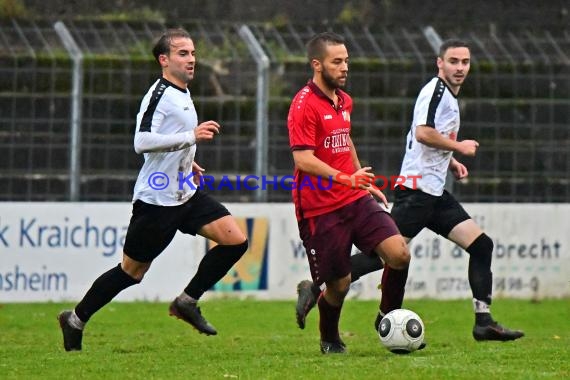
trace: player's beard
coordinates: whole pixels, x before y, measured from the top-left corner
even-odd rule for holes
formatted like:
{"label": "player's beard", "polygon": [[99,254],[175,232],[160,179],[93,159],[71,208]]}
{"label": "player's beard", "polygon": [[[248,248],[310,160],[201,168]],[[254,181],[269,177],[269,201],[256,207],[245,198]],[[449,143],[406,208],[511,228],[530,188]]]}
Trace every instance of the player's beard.
{"label": "player's beard", "polygon": [[462,74],[462,78],[458,78],[454,75],[459,73],[453,73],[449,73],[446,77],[447,82],[453,85],[458,87],[462,85],[465,80],[467,76],[467,73],[465,72],[461,73]]}
{"label": "player's beard", "polygon": [[327,71],[323,71],[321,75],[322,77],[323,83],[332,90],[336,90],[338,88],[344,87],[344,84],[341,85],[339,81],[332,77]]}
{"label": "player's beard", "polygon": [[181,70],[173,73],[174,76],[179,80],[187,85],[189,85],[193,78],[194,73],[193,72],[191,76],[186,70]]}
{"label": "player's beard", "polygon": [[445,81],[449,87],[450,88],[455,92],[459,91],[460,88],[465,78],[465,77],[460,81],[457,79],[452,75],[446,76],[448,75],[444,76]]}

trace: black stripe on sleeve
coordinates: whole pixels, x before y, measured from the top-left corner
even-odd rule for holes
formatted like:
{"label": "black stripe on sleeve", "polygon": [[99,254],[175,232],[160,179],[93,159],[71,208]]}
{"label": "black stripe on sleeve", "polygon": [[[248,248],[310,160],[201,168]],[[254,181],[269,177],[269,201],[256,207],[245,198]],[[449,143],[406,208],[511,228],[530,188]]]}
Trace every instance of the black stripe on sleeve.
{"label": "black stripe on sleeve", "polygon": [[315,146],[305,145],[295,145],[290,148],[291,151],[302,150],[316,150],[316,148]]}
{"label": "black stripe on sleeve", "polygon": [[435,128],[435,116],[436,112],[444,93],[445,89],[445,85],[442,80],[438,78],[432,97],[429,104],[426,123],[425,125]]}
{"label": "black stripe on sleeve", "polygon": [[153,92],[150,100],[146,110],[143,115],[139,129],[139,132],[150,132],[151,130],[153,115],[161,98],[169,84],[162,79],[161,79],[155,88]]}

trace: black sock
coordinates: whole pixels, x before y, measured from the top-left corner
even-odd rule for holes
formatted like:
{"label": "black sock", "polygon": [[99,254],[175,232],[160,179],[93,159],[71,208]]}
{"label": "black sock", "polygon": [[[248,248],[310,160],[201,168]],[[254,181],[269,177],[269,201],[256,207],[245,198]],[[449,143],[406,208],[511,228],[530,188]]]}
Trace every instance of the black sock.
{"label": "black sock", "polygon": [[409,267],[399,270],[386,266],[382,276],[382,294],[380,306],[380,310],[384,315],[393,310],[401,308],[402,306],[405,290],[405,285],[407,281]]}
{"label": "black sock", "polygon": [[319,297],[317,304],[318,306],[320,315],[319,324],[319,328],[322,341],[330,342],[331,343],[340,341],[339,328],[339,321],[342,307],[342,303],[340,306],[333,306],[327,302],[324,296]]}
{"label": "black sock", "polygon": [[91,316],[108,303],[118,294],[123,290],[133,285],[140,283],[140,281],[133,278],[123,271],[120,264],[119,265],[104,273],[96,279],[81,301],[75,306],[75,312],[78,318],[83,322],[87,322]]}
{"label": "black sock", "polygon": [[489,305],[491,304],[492,290],[492,277],[491,266],[493,246],[493,242],[487,235],[483,233],[476,239],[473,242],[466,250],[470,255],[468,273],[468,277],[470,285],[474,298],[482,301]]}
{"label": "black sock", "polygon": [[223,278],[231,268],[242,256],[247,251],[248,245],[248,240],[238,245],[218,245],[208,251],[200,262],[197,272],[188,285],[183,291],[196,300],[197,300],[208,290],[216,284],[219,280]]}
{"label": "black sock", "polygon": [[493,320],[490,313],[475,313],[475,323],[480,326],[486,326],[490,325],[493,321]]}
{"label": "black sock", "polygon": [[383,264],[381,259],[375,254],[373,256],[369,255],[360,252],[351,256],[351,282],[355,282],[362,276],[372,272],[377,271],[383,268]]}
{"label": "black sock", "polygon": [[[372,256],[360,252],[351,256],[351,282],[355,282],[362,276],[372,272],[377,271],[383,268],[383,263],[381,259],[376,255]],[[312,292],[316,299],[320,295],[321,291],[320,287],[313,283],[311,289]]]}

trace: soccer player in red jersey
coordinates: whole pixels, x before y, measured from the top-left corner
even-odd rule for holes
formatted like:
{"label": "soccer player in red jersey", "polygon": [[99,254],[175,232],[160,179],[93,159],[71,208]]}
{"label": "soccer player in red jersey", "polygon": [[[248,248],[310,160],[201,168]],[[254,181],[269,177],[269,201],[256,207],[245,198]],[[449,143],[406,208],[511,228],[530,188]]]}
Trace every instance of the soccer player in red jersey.
{"label": "soccer player in red jersey", "polygon": [[383,210],[373,195],[387,205],[386,197],[372,183],[373,174],[370,167],[361,167],[355,148],[350,136],[352,103],[351,97],[341,89],[347,81],[349,56],[342,36],[329,32],[315,35],[307,44],[308,58],[313,71],[313,78],[295,96],[290,107],[288,118],[289,139],[295,165],[295,183],[293,187],[293,196],[300,235],[307,253],[313,282],[326,288],[321,294],[317,302],[320,315],[320,347],[323,354],[346,352],[346,347],[339,334],[339,321],[343,303],[351,282],[351,249],[353,244],[367,256],[380,256],[386,265],[383,277],[383,294],[380,308],[385,313],[401,307],[410,256],[407,246],[390,214]]}
{"label": "soccer player in red jersey", "polygon": [[[445,189],[448,170],[459,180],[467,177],[469,173],[466,167],[452,156],[454,152],[467,156],[475,156],[479,143],[474,140],[457,140],[460,123],[460,111],[457,97],[470,68],[471,56],[468,42],[451,38],[441,44],[437,61],[438,73],[420,91],[414,107],[413,120],[406,141],[406,150],[401,169],[400,176],[408,179],[402,188],[395,188],[395,199],[391,213],[407,243],[423,229],[427,228],[455,243],[469,253],[468,281],[472,291],[475,322],[472,333],[476,341],[509,341],[524,337],[524,332],[507,328],[495,321],[491,315],[490,307],[492,299],[492,278],[491,265],[494,245],[492,240],[475,222],[453,195]],[[299,294],[296,311],[299,327],[303,329],[306,316],[315,304],[321,289],[308,280],[303,280],[296,286]],[[379,270],[383,264],[377,257],[366,261],[354,254],[351,258],[352,270],[351,277],[353,282],[361,276]],[[385,312],[382,306],[373,326],[377,329]],[[417,184],[411,177],[420,174]]]}

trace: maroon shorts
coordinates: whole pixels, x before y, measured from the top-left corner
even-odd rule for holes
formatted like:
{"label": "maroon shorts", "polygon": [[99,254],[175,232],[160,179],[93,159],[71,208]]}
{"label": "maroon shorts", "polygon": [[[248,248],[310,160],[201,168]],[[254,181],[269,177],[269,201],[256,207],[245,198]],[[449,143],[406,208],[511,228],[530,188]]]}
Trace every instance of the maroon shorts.
{"label": "maroon shorts", "polygon": [[313,281],[319,286],[325,282],[347,276],[351,271],[350,257],[353,243],[364,254],[377,255],[374,251],[378,244],[391,236],[398,235],[399,231],[391,215],[382,209],[372,196],[365,196],[332,212],[299,221],[300,236],[305,247]]}

